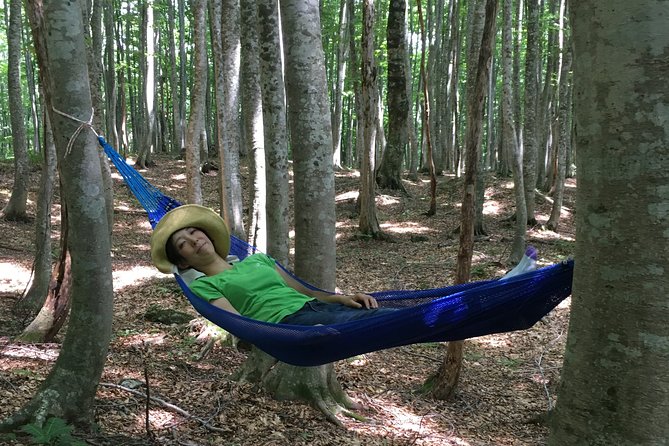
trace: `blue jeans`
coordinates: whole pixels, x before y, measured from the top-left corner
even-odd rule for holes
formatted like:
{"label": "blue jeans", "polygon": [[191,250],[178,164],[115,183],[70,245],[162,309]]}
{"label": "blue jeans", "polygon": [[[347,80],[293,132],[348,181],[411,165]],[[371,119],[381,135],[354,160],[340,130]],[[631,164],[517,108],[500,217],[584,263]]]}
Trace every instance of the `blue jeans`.
{"label": "blue jeans", "polygon": [[346,322],[379,315],[396,311],[395,309],[387,308],[368,309],[362,308],[358,309],[335,303],[328,303],[315,300],[308,302],[298,311],[283,318],[280,323],[299,325],[317,325],[321,324],[326,325]]}

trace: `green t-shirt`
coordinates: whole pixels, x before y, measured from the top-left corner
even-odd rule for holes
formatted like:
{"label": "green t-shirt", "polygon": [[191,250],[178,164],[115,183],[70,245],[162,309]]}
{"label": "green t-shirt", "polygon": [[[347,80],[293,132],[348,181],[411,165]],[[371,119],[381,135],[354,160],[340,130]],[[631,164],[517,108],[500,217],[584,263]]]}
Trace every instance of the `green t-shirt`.
{"label": "green t-shirt", "polygon": [[275,323],[280,321],[285,317],[299,310],[307,302],[313,299],[289,287],[275,268],[275,261],[270,257],[264,254],[254,254],[240,262],[233,265],[232,269],[227,270],[212,276],[198,278],[190,284],[190,289],[198,296],[208,301],[212,301],[224,296],[241,315],[262,321]]}

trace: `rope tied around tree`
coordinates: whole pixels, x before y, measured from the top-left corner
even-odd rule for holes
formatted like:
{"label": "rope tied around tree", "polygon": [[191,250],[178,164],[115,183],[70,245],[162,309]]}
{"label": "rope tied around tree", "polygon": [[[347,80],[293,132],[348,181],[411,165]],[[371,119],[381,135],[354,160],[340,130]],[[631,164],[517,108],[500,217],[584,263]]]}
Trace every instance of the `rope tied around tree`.
{"label": "rope tied around tree", "polygon": [[66,148],[66,155],[69,155],[73,146],[74,142],[84,128],[88,127],[98,138],[99,136],[92,124],[93,119],[94,115],[94,108],[92,108],[90,117],[88,121],[84,121],[74,116],[59,110],[52,105],[52,110],[58,114],[74,121],[80,123],[79,127],[74,131],[72,135],[69,139],[68,144]]}

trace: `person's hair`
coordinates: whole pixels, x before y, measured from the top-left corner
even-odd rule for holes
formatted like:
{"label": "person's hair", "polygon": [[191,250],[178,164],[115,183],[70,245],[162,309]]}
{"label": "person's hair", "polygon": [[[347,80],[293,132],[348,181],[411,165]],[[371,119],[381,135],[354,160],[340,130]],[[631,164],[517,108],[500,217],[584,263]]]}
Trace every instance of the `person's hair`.
{"label": "person's hair", "polygon": [[165,248],[166,256],[169,262],[177,266],[186,260],[179,254],[177,249],[172,239],[172,235],[168,239],[166,245],[165,243]]}
{"label": "person's hair", "polygon": [[[166,243],[165,248],[166,256],[168,261],[173,264],[178,266],[186,261],[179,253],[174,243],[172,238],[175,233],[171,234]],[[213,244],[213,241],[207,232],[199,228],[196,228],[205,234]]]}

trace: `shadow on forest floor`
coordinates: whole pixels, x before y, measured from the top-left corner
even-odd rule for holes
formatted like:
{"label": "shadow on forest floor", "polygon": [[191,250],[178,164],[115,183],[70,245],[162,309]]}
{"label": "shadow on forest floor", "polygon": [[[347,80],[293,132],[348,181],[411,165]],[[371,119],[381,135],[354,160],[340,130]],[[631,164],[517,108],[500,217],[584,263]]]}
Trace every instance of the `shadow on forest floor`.
{"label": "shadow on forest floor", "polygon": [[[231,381],[231,375],[245,359],[245,354],[229,346],[216,345],[203,359],[198,359],[204,346],[196,340],[202,324],[162,325],[144,320],[145,311],[155,303],[195,315],[173,280],[151,267],[148,251],[149,227],[141,210],[115,174],[115,217],[113,255],[115,293],[113,336],[95,407],[100,433],[87,437],[94,445],[148,444],[144,398],[112,386],[129,379],[143,381],[145,369],[150,377],[151,394],[216,427],[212,432],[201,423],[160,405],[151,405],[149,425],[159,444],[190,445],[352,445],[386,445],[533,446],[545,444],[546,427],[529,422],[554,404],[566,335],[569,298],[530,330],[476,338],[465,343],[464,367],[456,401],[449,403],[433,400],[416,393],[426,378],[438,368],[446,349],[440,344],[425,344],[391,349],[337,362],[336,368],[340,382],[354,400],[365,405],[366,422],[342,418],[345,430],[328,423],[318,411],[306,405],[276,401],[256,389]],[[429,179],[406,183],[407,195],[381,189],[376,196],[381,226],[395,241],[391,243],[356,237],[355,198],[359,178],[352,172],[337,174],[337,285],[341,291],[356,291],[362,283],[366,290],[429,288],[451,283],[457,257],[460,181],[450,176],[439,177],[437,215],[425,217],[429,204]],[[0,230],[5,236],[0,243],[0,419],[10,415],[29,399],[48,372],[58,352],[58,344],[18,346],[10,341],[27,322],[11,311],[29,279],[33,252],[33,225],[0,221]],[[488,235],[475,241],[472,281],[503,275],[514,228],[506,218],[514,212],[512,180],[489,177],[484,212]],[[574,245],[573,216],[575,181],[569,180],[559,234],[538,226],[528,231],[528,242],[538,247],[540,265],[550,264],[572,254]],[[142,172],[150,182],[183,201],[183,162],[158,156],[156,168]],[[13,181],[11,165],[0,165],[0,206],[7,202]],[[203,177],[205,204],[216,208],[217,178],[212,174]],[[546,222],[552,205],[542,200],[537,206],[539,223]],[[52,215],[57,244],[58,211]],[[36,200],[34,188],[29,195],[32,214]]]}

